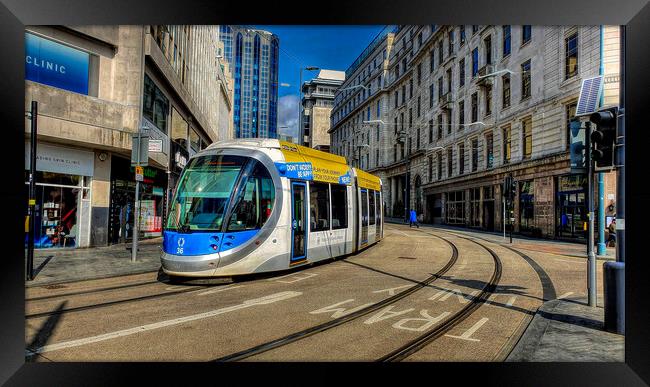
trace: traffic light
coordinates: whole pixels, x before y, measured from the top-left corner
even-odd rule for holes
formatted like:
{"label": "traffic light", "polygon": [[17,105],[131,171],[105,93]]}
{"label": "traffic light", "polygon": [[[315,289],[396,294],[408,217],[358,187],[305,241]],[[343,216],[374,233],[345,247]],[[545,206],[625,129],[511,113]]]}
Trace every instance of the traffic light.
{"label": "traffic light", "polygon": [[516,195],[516,183],[512,176],[509,175],[505,177],[503,191],[505,196],[508,201],[513,201]]}
{"label": "traffic light", "polygon": [[595,163],[595,171],[609,170],[614,167],[614,154],[617,131],[617,119],[618,107],[611,107],[591,114],[590,121],[596,125],[590,136],[591,144],[591,155],[592,159]]}

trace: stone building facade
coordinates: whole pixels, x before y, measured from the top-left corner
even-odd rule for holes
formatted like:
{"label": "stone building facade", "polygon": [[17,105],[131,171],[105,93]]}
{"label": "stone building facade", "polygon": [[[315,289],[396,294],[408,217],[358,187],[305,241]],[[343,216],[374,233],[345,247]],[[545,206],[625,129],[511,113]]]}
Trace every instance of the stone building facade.
{"label": "stone building facade", "polygon": [[[140,129],[152,140],[161,140],[162,148],[150,153],[141,192],[142,213],[141,224],[142,237],[160,237],[168,204],[180,170],[189,156],[222,137],[218,127],[228,122],[231,112],[230,89],[216,56],[217,26],[132,26],[31,26],[26,28],[26,57],[25,110],[30,111],[32,101],[38,101],[37,194],[37,247],[88,247],[123,242],[132,238],[135,177],[130,161],[133,135]],[[25,120],[26,171],[29,169],[30,135],[30,119]]]}
{"label": "stone building facade", "polygon": [[329,152],[330,138],[328,131],[330,128],[330,118],[335,92],[345,79],[345,73],[341,71],[327,70],[321,69],[317,77],[302,84],[302,124],[303,143],[302,145]]}
{"label": "stone building facade", "polygon": [[[395,30],[387,66],[385,115],[377,125],[385,127],[386,146],[379,148],[379,162],[368,169],[382,177],[387,216],[402,217],[413,207],[424,221],[478,228],[493,231],[504,230],[504,211],[502,186],[505,176],[512,175],[518,183],[512,214],[505,216],[506,223],[513,219],[513,231],[551,238],[584,238],[586,227],[586,175],[571,173],[569,158],[569,120],[573,118],[582,80],[603,74],[605,79],[602,106],[616,105],[618,101],[618,28],[605,26],[448,26],[429,25],[425,26],[399,26]],[[613,214],[615,210],[615,173],[606,174],[606,209]],[[360,136],[372,136],[372,128],[361,126]],[[333,149],[341,149],[341,145],[333,140]],[[377,151],[370,142],[369,152]]]}

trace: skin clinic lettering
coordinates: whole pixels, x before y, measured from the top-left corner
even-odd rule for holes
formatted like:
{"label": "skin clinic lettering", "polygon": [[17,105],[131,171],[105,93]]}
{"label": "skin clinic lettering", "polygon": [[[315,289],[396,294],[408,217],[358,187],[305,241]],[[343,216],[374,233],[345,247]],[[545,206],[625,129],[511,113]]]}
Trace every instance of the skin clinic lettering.
{"label": "skin clinic lettering", "polygon": [[26,58],[26,63],[33,65],[33,66],[56,72],[62,74],[66,74],[65,70],[65,66],[62,66],[56,63],[55,63],[27,55]]}

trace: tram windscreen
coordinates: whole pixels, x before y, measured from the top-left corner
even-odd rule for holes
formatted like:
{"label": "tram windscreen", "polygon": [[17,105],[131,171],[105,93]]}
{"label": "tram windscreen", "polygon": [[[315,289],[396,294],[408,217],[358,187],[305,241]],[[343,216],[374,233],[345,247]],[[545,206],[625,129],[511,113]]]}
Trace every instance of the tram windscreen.
{"label": "tram windscreen", "polygon": [[181,230],[216,231],[221,229],[223,219],[235,182],[247,160],[247,157],[224,155],[210,155],[192,159],[184,171],[171,206],[166,229]]}

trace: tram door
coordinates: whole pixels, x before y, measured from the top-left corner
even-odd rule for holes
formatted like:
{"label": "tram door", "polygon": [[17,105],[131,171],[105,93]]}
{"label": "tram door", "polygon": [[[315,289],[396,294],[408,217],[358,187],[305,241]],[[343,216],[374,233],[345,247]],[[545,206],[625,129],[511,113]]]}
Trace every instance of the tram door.
{"label": "tram door", "polygon": [[306,204],[306,183],[292,182],[292,220],[291,224],[292,232],[292,246],[291,261],[297,261],[306,258]]}
{"label": "tram door", "polygon": [[376,223],[376,227],[375,240],[379,240],[381,236],[382,220],[382,204],[380,193],[380,191],[375,191],[375,199]]}
{"label": "tram door", "polygon": [[361,216],[361,245],[367,244],[368,242],[368,192],[366,189],[362,189],[361,192],[361,212],[360,210]]}

